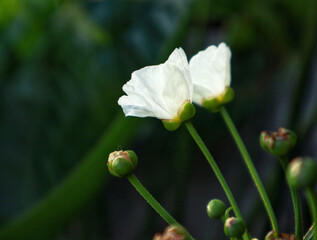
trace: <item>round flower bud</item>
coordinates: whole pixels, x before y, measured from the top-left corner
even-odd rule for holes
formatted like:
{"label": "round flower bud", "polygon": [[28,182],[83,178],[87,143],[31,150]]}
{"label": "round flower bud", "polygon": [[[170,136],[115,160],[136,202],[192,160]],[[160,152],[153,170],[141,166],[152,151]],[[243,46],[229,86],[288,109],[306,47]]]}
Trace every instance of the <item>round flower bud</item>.
{"label": "round flower bud", "polygon": [[265,150],[274,155],[278,157],[282,157],[286,155],[292,150],[296,143],[297,139],[296,133],[292,131],[284,128],[279,128],[278,132],[274,132],[262,131],[259,138],[261,147]]}
{"label": "round flower bud", "polygon": [[202,104],[203,106],[203,107],[212,112],[218,112],[220,109],[220,107],[232,101],[234,97],[234,91],[231,87],[227,87],[223,93],[224,94],[219,95],[219,96],[203,100]]}
{"label": "round flower bud", "polygon": [[186,230],[183,229],[183,227],[176,225],[171,225],[167,227],[166,226],[165,232],[164,230],[163,234],[157,233],[154,235],[153,240],[187,240],[188,238],[187,233],[186,235]]}
{"label": "round flower bud", "polygon": [[231,237],[241,237],[244,233],[246,229],[245,225],[242,219],[241,218],[231,217],[225,221],[224,227],[224,231],[226,235],[226,236]]}
{"label": "round flower bud", "polygon": [[130,150],[122,151],[121,149],[120,151],[116,151],[109,154],[107,165],[110,173],[114,176],[119,177],[125,177],[133,173],[138,163],[138,159],[137,156],[134,151]]}
{"label": "round flower bud", "polygon": [[265,240],[272,240],[279,239],[278,233],[277,233],[273,230],[269,232],[268,232],[266,236],[265,235]]}
{"label": "round flower bud", "polygon": [[296,239],[295,235],[294,234],[282,233],[279,234],[272,230],[273,231],[271,231],[266,235],[265,240],[292,240]]}
{"label": "round flower bud", "polygon": [[212,199],[207,205],[207,212],[208,216],[212,219],[219,219],[224,214],[226,210],[226,206],[224,202],[220,200],[216,199]]}
{"label": "round flower bud", "polygon": [[287,176],[289,180],[291,185],[297,189],[301,189],[312,186],[316,181],[317,172],[317,168],[316,163],[312,158],[308,157],[303,158],[299,157],[291,161],[287,169]]}

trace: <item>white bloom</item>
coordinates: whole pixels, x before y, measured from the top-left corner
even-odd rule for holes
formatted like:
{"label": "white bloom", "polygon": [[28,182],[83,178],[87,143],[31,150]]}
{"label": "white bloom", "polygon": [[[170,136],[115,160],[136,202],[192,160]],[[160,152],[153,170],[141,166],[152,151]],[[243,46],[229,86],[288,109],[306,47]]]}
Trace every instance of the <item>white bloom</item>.
{"label": "white bloom", "polygon": [[230,66],[231,52],[224,42],[217,47],[213,45],[202,51],[197,54],[191,58],[189,65],[192,79],[194,86],[193,101],[199,105],[203,105],[203,101],[206,100],[219,97],[223,95],[226,89],[230,86],[231,80]]}
{"label": "white bloom", "polygon": [[158,65],[145,67],[132,73],[131,78],[123,87],[123,91],[128,95],[121,96],[118,102],[121,106],[126,116],[147,117],[155,117],[164,120],[177,120],[179,116],[178,110],[186,102],[192,102],[192,97],[193,87],[186,55],[182,48],[179,48],[174,50],[165,63]]}

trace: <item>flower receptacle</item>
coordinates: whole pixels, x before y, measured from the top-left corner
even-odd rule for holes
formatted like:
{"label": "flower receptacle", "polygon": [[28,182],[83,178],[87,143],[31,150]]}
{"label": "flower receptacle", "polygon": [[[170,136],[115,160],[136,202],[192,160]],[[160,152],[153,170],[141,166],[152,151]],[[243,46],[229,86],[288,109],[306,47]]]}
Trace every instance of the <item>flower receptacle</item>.
{"label": "flower receptacle", "polygon": [[107,165],[110,173],[114,176],[119,177],[124,177],[128,176],[133,173],[133,172],[137,166],[138,162],[138,160],[137,156],[134,151],[130,150],[125,151],[119,150],[121,151],[116,151],[109,154]]}

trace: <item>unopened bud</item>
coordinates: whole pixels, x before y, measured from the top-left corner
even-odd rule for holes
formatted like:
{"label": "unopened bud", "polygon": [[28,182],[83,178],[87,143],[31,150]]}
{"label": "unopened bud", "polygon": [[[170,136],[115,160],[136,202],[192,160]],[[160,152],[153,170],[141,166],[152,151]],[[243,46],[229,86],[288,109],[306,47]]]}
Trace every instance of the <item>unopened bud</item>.
{"label": "unopened bud", "polygon": [[284,128],[279,128],[278,132],[274,132],[262,131],[260,135],[260,144],[263,149],[267,151],[273,155],[280,157],[282,157],[286,155],[292,150],[296,143],[297,139],[296,133],[292,131]]}
{"label": "unopened bud", "polygon": [[172,225],[167,227],[166,228],[163,234],[157,233],[154,235],[153,240],[184,240],[188,239],[186,232],[181,226]]}
{"label": "unopened bud", "polygon": [[210,201],[207,206],[207,213],[209,217],[213,219],[217,219],[221,218],[223,214],[224,214],[226,210],[226,206],[224,202],[220,200],[216,199],[214,199]]}
{"label": "unopened bud", "polygon": [[265,240],[296,240],[296,238],[294,234],[282,233],[279,234],[274,231],[271,231],[266,235]]}
{"label": "unopened bud", "polygon": [[222,94],[218,96],[207,99],[204,100],[202,104],[203,106],[203,107],[212,112],[218,112],[223,105],[232,101],[234,97],[234,91],[232,88],[228,87],[227,87],[223,93],[224,94]]}
{"label": "unopened bud", "polygon": [[245,225],[242,219],[241,218],[231,217],[225,221],[224,227],[224,231],[226,235],[226,236],[231,237],[241,237],[244,233],[246,229]]}
{"label": "unopened bud", "polygon": [[121,177],[125,177],[133,173],[133,172],[137,166],[138,162],[138,160],[137,156],[134,151],[130,150],[122,151],[121,149],[120,151],[116,151],[109,154],[107,165],[110,173],[114,176]]}
{"label": "unopened bud", "polygon": [[312,158],[308,157],[303,158],[299,157],[291,161],[287,169],[287,175],[291,185],[297,189],[301,189],[312,186],[316,181],[317,173],[317,168],[316,163]]}

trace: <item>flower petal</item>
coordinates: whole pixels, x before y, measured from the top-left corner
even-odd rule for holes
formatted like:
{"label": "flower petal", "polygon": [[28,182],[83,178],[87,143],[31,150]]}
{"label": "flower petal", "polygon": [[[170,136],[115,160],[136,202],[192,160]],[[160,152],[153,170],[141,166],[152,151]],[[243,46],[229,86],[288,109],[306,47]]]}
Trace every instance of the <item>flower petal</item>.
{"label": "flower petal", "polygon": [[123,89],[127,96],[122,96],[118,102],[121,105],[126,116],[149,117],[155,117],[161,119],[173,119],[177,117],[177,109],[187,100],[192,101],[192,91],[193,87],[191,81],[187,59],[183,49],[176,49],[165,63],[158,65],[145,67],[132,73],[131,78],[123,87]]}
{"label": "flower petal", "polygon": [[194,92],[193,101],[201,106],[203,100],[209,98],[216,97],[222,94],[226,88],[226,87],[230,86],[231,80],[230,66],[231,52],[224,42],[217,47],[213,45],[209,47],[205,50],[200,52],[191,58],[190,63],[190,71],[194,86]]}

